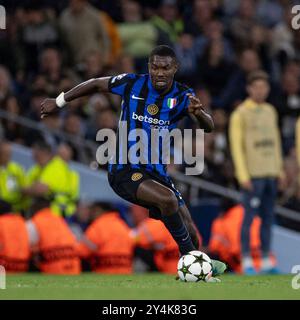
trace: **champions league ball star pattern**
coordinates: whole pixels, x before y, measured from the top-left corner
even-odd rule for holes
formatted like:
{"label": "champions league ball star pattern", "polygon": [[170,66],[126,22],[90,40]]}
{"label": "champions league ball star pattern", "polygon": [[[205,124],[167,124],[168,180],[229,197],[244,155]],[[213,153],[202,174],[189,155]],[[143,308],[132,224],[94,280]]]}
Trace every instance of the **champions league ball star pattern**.
{"label": "champions league ball star pattern", "polygon": [[181,257],[178,263],[177,269],[180,280],[188,282],[208,281],[212,275],[212,263],[210,258],[204,253],[200,251],[195,251],[188,252],[188,254]]}

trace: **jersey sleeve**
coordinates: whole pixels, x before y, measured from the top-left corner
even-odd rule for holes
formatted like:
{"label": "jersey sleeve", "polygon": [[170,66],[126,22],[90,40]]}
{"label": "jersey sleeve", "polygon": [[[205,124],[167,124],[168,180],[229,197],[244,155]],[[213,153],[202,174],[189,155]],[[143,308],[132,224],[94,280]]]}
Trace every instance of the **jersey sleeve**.
{"label": "jersey sleeve", "polygon": [[124,73],[119,75],[113,76],[109,79],[108,88],[111,93],[123,96],[126,88],[127,84],[133,80],[137,77],[135,74],[128,74]]}
{"label": "jersey sleeve", "polygon": [[188,109],[190,102],[190,101],[187,95],[189,93],[195,95],[193,89],[188,88],[182,92],[180,97],[179,98],[179,108],[177,114],[175,115],[174,122],[176,122],[188,115]]}
{"label": "jersey sleeve", "polygon": [[183,102],[183,116],[188,115],[188,108],[190,103],[190,99],[188,98],[187,94],[190,93],[195,96],[195,93],[193,89],[189,88],[190,89],[187,89],[184,93],[185,96]]}

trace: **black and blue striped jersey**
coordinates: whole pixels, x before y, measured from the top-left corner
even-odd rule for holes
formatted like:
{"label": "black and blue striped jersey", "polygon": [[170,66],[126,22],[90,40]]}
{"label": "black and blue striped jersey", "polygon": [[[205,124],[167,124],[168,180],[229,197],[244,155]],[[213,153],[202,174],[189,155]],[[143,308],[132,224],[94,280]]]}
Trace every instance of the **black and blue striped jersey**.
{"label": "black and blue striped jersey", "polygon": [[[124,167],[124,157],[127,157],[130,148],[136,143],[138,139],[143,139],[147,146],[143,158],[147,160],[147,164],[136,163],[132,163],[128,160],[128,165],[136,169],[141,167],[148,171],[155,172],[163,176],[167,176],[166,165],[162,163],[161,157],[163,144],[161,140],[156,150],[151,150],[151,143],[149,143],[151,133],[151,129],[164,129],[171,130],[177,127],[178,121],[188,114],[188,110],[189,100],[186,94],[190,93],[194,94],[193,90],[186,86],[175,81],[169,91],[163,95],[156,91],[152,84],[149,74],[138,75],[134,74],[124,74],[111,77],[109,81],[109,91],[114,94],[120,95],[122,99],[121,106],[121,112],[118,131],[126,124],[127,135],[128,139],[126,147],[122,146],[123,140],[118,139],[116,148],[115,163],[109,165],[109,172],[114,172],[120,170]],[[151,152],[158,152],[159,158],[159,163],[151,163]],[[136,129],[143,129],[144,135],[140,138],[135,137]],[[126,153],[119,151],[126,149]]]}

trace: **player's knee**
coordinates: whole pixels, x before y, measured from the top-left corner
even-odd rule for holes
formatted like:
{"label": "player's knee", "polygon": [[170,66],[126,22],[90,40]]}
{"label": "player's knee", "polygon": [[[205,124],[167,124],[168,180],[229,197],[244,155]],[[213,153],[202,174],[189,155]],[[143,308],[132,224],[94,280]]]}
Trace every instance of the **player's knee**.
{"label": "player's knee", "polygon": [[168,192],[163,195],[162,194],[161,200],[159,206],[162,215],[171,215],[178,211],[179,208],[178,203],[177,197],[175,195],[171,190],[170,192]]}

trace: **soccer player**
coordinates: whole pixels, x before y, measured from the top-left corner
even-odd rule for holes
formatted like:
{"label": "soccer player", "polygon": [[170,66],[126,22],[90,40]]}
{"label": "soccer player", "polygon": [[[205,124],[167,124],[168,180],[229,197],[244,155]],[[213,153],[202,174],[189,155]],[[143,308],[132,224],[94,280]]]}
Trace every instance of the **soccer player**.
{"label": "soccer player", "polygon": [[[204,109],[200,101],[194,94],[193,90],[186,86],[175,81],[174,76],[178,68],[178,63],[173,49],[167,46],[162,45],[157,47],[151,52],[148,65],[149,69],[149,74],[138,75],[134,74],[125,74],[116,76],[91,79],[78,85],[65,93],[61,93],[56,99],[46,99],[41,105],[41,114],[42,118],[64,106],[69,102],[77,98],[97,92],[108,92],[122,96],[121,113],[120,120],[127,122],[127,132],[139,128],[147,130],[149,140],[151,129],[162,127],[170,130],[176,127],[177,122],[187,114],[197,120],[200,126],[206,132],[211,132],[214,126],[212,118]],[[120,164],[119,143],[117,143],[116,158],[117,164],[109,164],[108,180],[113,190],[120,196],[126,200],[144,207],[148,208],[150,217],[162,220],[176,242],[182,255],[198,248],[198,240],[194,224],[190,214],[179,192],[174,186],[166,170],[166,166],[162,164],[151,164],[151,152],[148,152],[148,164]],[[216,263],[215,274],[224,272],[225,265]],[[162,145],[160,144],[158,152],[162,156]],[[128,143],[128,150],[132,144]]]}

